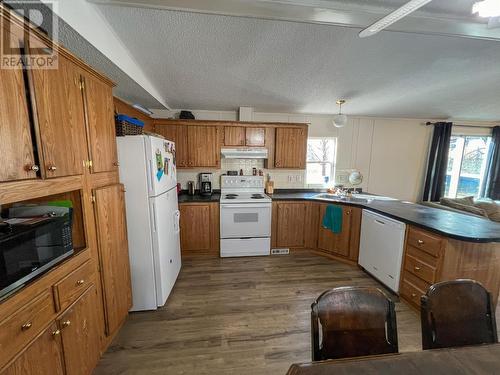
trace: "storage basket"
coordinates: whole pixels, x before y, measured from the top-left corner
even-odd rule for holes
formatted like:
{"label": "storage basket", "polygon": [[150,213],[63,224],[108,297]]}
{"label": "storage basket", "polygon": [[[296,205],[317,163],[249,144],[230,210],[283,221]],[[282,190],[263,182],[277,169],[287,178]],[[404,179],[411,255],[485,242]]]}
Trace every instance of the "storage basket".
{"label": "storage basket", "polygon": [[116,133],[117,136],[135,135],[139,135],[143,134],[143,127],[137,125],[131,124],[125,121],[118,121],[118,119],[115,123]]}

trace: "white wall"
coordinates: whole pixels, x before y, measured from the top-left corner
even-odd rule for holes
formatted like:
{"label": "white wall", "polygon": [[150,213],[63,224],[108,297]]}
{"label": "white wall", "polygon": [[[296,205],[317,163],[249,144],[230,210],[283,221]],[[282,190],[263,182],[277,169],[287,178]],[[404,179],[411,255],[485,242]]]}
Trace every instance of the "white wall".
{"label": "white wall", "polygon": [[[309,137],[337,137],[337,144],[336,183],[346,184],[347,175],[353,169],[359,170],[364,177],[361,186],[364,191],[391,196],[403,200],[416,201],[420,199],[426,165],[429,144],[433,128],[425,125],[425,120],[415,119],[392,119],[361,117],[350,117],[347,127],[339,129],[332,126],[332,116],[254,112],[252,121],[287,122],[298,122],[309,123]],[[268,170],[276,184],[277,188],[292,188],[305,187],[305,172],[293,170]],[[199,111],[192,111],[197,119],[216,120],[237,120],[237,112]],[[202,170],[189,172],[179,171],[179,180],[182,184],[189,179],[195,180],[196,174]],[[156,117],[168,118],[173,116],[173,112],[160,110],[155,113]],[[213,180],[218,188],[218,179],[219,171]],[[222,170],[226,171],[226,166],[222,165]]]}

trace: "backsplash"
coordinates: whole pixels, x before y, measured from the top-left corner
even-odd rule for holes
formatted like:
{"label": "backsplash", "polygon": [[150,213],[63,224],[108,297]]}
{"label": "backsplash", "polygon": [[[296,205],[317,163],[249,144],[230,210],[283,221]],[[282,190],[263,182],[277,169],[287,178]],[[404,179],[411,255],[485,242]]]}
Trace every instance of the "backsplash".
{"label": "backsplash", "polygon": [[244,175],[251,175],[254,167],[258,170],[261,169],[264,173],[265,178],[269,174],[275,183],[275,188],[281,189],[290,188],[302,188],[306,187],[306,170],[298,170],[264,169],[264,160],[260,159],[223,159],[221,161],[221,169],[200,168],[185,170],[178,170],[177,177],[182,189],[187,189],[187,181],[195,181],[197,189],[198,187],[198,174],[204,172],[209,172],[213,173],[213,189],[220,189],[220,176],[227,173],[228,169],[238,171],[243,170]]}

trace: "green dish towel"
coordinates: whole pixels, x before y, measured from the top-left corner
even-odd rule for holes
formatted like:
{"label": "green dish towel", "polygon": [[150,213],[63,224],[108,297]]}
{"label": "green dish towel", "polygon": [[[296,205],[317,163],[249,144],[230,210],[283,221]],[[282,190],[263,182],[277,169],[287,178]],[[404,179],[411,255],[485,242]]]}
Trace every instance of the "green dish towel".
{"label": "green dish towel", "polygon": [[337,234],[342,232],[342,224],[343,212],[341,206],[333,205],[328,205],[322,220],[322,225],[325,229],[329,229],[332,232]]}

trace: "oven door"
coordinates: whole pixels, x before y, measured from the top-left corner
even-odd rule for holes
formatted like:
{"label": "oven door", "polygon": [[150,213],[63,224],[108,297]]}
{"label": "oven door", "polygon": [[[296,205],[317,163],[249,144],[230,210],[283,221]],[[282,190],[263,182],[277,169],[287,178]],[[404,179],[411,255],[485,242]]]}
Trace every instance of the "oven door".
{"label": "oven door", "polygon": [[220,204],[220,232],[221,238],[243,238],[266,237],[270,237],[271,231],[271,210],[272,205],[269,203],[242,203],[240,204],[237,203],[233,204]]}

